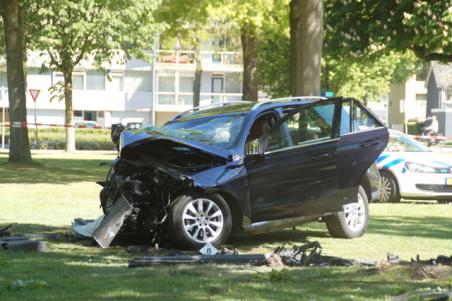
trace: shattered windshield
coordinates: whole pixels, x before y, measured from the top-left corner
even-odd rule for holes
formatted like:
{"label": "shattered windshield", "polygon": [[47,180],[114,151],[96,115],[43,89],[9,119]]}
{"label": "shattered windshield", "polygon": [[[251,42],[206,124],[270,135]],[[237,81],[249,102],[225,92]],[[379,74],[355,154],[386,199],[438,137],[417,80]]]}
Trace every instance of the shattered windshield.
{"label": "shattered windshield", "polygon": [[246,114],[242,113],[233,113],[235,114],[219,115],[203,117],[184,118],[171,121],[160,127],[148,126],[142,128],[147,131],[160,133],[168,136],[181,138],[219,147],[226,149],[230,149],[236,141],[244,122]]}

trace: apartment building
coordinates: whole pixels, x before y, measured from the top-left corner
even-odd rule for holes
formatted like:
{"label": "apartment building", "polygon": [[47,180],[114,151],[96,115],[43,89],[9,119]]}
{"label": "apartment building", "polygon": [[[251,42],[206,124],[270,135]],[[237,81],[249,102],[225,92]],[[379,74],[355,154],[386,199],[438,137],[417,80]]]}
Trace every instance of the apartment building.
{"label": "apartment building", "polygon": [[[189,51],[176,51],[160,50],[151,62],[135,59],[128,60],[124,63],[114,62],[108,65],[103,66],[106,72],[98,71],[88,62],[82,62],[73,73],[73,105],[75,122],[85,120],[95,121],[101,126],[107,127],[115,123],[129,123],[162,124],[179,112],[189,109],[193,106],[193,87],[195,67],[193,59],[193,53]],[[241,52],[201,51],[201,58],[203,70],[201,84],[201,105],[216,102],[242,100],[242,74],[243,70]],[[40,91],[35,103],[27,91],[27,121],[33,124],[36,105],[37,123],[64,124],[64,101],[53,100],[49,89],[57,83],[63,81],[63,74],[52,70],[42,70],[41,65],[46,58],[36,53],[29,53],[27,63],[27,89],[36,89]],[[8,108],[6,71],[4,59],[0,64],[0,121],[2,121],[2,109],[6,111],[5,119],[8,120],[7,114]]]}

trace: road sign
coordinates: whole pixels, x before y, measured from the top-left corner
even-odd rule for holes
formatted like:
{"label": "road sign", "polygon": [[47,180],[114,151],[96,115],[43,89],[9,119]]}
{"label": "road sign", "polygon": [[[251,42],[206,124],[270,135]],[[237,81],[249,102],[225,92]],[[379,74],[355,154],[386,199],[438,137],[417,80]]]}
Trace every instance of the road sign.
{"label": "road sign", "polygon": [[29,92],[34,102],[36,102],[36,100],[40,92],[40,90],[38,89],[29,89]]}

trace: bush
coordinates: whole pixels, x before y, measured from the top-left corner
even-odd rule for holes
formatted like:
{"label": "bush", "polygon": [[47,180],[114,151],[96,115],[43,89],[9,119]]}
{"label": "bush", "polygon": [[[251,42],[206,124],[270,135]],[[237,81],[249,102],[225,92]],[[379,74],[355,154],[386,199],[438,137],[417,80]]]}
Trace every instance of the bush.
{"label": "bush", "polygon": [[[110,134],[110,130],[104,129],[75,129],[76,143],[76,150],[113,150],[115,147],[111,140]],[[37,134],[37,149],[65,149],[66,143],[65,145],[66,132],[64,128],[39,128]],[[34,141],[34,131],[33,127],[28,129],[30,145],[32,145]],[[5,132],[5,143],[9,145],[9,128],[7,128]]]}

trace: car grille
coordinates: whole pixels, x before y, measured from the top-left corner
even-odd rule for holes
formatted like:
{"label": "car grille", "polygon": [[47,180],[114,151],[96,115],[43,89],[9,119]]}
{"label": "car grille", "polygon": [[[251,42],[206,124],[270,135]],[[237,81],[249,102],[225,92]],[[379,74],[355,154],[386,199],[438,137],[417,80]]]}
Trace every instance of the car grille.
{"label": "car grille", "polygon": [[442,193],[452,193],[452,186],[444,185],[440,185],[422,184],[416,184],[416,186],[418,189],[435,192]]}

